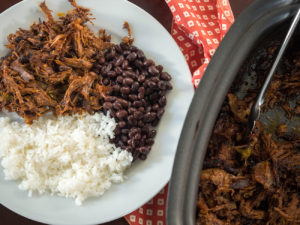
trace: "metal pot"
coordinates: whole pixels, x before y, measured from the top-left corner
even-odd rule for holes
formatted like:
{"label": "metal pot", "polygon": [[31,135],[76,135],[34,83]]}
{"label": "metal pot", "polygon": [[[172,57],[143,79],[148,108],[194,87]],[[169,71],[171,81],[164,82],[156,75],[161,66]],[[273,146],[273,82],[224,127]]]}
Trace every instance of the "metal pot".
{"label": "metal pot", "polygon": [[246,59],[254,52],[260,42],[267,38],[272,39],[271,33],[281,29],[285,31],[291,19],[300,5],[300,0],[258,0],[242,13],[236,20],[223,40],[212,59],[198,87],[188,112],[178,145],[169,188],[167,210],[167,223],[170,225],[194,225],[196,217],[196,204],[198,193],[199,178],[200,178],[202,166],[210,136],[222,104],[228,91],[242,66],[246,63]]}

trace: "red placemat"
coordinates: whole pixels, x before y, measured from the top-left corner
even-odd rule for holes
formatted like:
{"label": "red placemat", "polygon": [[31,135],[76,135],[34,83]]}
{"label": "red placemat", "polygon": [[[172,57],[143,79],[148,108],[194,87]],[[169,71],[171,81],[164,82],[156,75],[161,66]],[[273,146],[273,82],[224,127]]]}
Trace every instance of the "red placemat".
{"label": "red placemat", "polygon": [[[202,76],[210,60],[222,39],[230,27],[234,20],[234,17],[228,0],[166,0],[167,3],[174,17],[171,34],[177,43],[185,57],[191,71],[193,78],[193,84],[197,87]],[[160,193],[156,195],[153,199],[143,206],[125,217],[130,225],[166,225],[166,217],[165,213],[168,187],[167,185]]]}

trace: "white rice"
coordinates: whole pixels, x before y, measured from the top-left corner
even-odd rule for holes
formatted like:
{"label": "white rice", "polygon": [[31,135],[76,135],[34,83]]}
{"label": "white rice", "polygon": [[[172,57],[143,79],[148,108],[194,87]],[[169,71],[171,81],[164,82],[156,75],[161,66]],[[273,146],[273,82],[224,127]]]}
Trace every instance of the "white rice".
{"label": "white rice", "polygon": [[132,154],[119,148],[109,142],[109,138],[113,138],[116,125],[115,119],[100,113],[94,115],[55,117],[48,116],[42,117],[30,126],[19,122],[13,122],[7,117],[0,118],[0,160],[2,157],[2,165],[4,169],[5,179],[10,180],[22,180],[18,188],[29,191],[29,197],[34,190],[42,194],[48,192],[69,198],[74,198],[77,205],[81,205],[86,198],[94,196],[100,196],[111,187],[112,183],[118,183],[124,181],[123,171],[131,165],[132,159]]}

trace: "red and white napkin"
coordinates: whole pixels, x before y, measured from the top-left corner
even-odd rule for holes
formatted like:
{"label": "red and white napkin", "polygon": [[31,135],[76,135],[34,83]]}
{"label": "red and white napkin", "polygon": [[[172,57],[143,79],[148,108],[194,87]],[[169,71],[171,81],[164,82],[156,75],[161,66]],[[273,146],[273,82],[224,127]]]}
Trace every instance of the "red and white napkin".
{"label": "red and white napkin", "polygon": [[[165,0],[174,16],[171,33],[177,44],[184,55],[193,76],[193,84],[197,87],[202,76],[210,60],[222,39],[230,27],[234,20],[234,17],[228,0]],[[168,188],[168,184],[151,200],[143,206],[125,217],[130,225],[166,225],[166,205]]]}

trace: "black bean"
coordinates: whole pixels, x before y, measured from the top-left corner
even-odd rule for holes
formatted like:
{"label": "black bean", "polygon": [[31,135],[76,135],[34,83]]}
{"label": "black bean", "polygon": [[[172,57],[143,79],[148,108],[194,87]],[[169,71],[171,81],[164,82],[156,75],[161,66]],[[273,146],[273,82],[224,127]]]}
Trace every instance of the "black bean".
{"label": "black bean", "polygon": [[159,70],[160,74],[163,70],[163,66],[161,65],[159,65],[155,67]]}
{"label": "black bean", "polygon": [[154,143],[154,139],[153,138],[149,138],[146,140],[146,144],[149,145],[153,145]]}
{"label": "black bean", "polygon": [[155,137],[157,132],[156,133],[156,129],[155,131],[154,129],[150,131],[148,135],[149,135],[149,138],[154,138]]}
{"label": "black bean", "polygon": [[149,59],[148,59],[146,60],[145,60],[143,64],[145,64],[143,65],[148,67],[154,65],[154,64],[153,60]]}
{"label": "black bean", "polygon": [[143,113],[139,111],[135,111],[133,115],[135,119],[139,120],[143,118]]}
{"label": "black bean", "polygon": [[119,139],[118,144],[122,149],[123,147],[124,149],[125,145],[121,139],[120,141]]}
{"label": "black bean", "polygon": [[129,48],[129,46],[125,43],[121,42],[123,43],[120,43],[120,48],[121,46],[122,50],[128,50]]}
{"label": "black bean", "polygon": [[101,71],[98,71],[103,75],[105,75],[107,73],[106,70],[106,66],[103,66],[101,69]]}
{"label": "black bean", "polygon": [[145,110],[145,108],[141,106],[141,107],[138,108],[139,111],[143,113]]}
{"label": "black bean", "polygon": [[107,52],[105,55],[106,62],[107,61],[111,61],[114,57],[111,52]]}
{"label": "black bean", "polygon": [[111,78],[115,77],[117,75],[115,71],[109,71],[108,73],[107,71],[107,76],[109,76]]}
{"label": "black bean", "polygon": [[130,152],[134,151],[132,150],[134,149],[130,146],[129,145],[125,146],[124,150],[125,149]]}
{"label": "black bean", "polygon": [[129,50],[135,52],[139,50],[136,46],[132,46],[132,44],[129,48]]}
{"label": "black bean", "polygon": [[149,132],[149,126],[147,125],[143,125],[145,126],[141,128],[141,129],[143,133],[148,134]]}
{"label": "black bean", "polygon": [[131,94],[130,93],[129,98],[131,101],[135,101],[139,99],[138,98],[137,95],[133,94]]}
{"label": "black bean", "polygon": [[138,97],[139,99],[143,99],[145,95],[145,88],[144,87],[140,87],[139,90]]}
{"label": "black bean", "polygon": [[130,92],[130,88],[128,87],[121,87],[120,90],[121,93],[125,95],[129,94]]}
{"label": "black bean", "polygon": [[127,142],[128,145],[132,147],[134,146],[133,139],[129,139]]}
{"label": "black bean", "polygon": [[136,110],[136,108],[131,107],[129,108],[128,109],[128,113],[130,114],[134,114],[134,113]]}
{"label": "black bean", "polygon": [[153,116],[150,112],[147,112],[144,116],[143,121],[148,123],[151,122],[156,118],[154,117]]}
{"label": "black bean", "polygon": [[123,55],[120,55],[117,59],[114,65],[117,66],[115,67],[121,66],[124,61],[124,59],[125,59]]}
{"label": "black bean", "polygon": [[142,134],[139,133],[135,134],[133,138],[136,140],[140,140],[141,139],[141,135]]}
{"label": "black bean", "polygon": [[123,77],[122,76],[118,76],[116,80],[118,82],[116,83],[122,84],[123,82]]}
{"label": "black bean", "polygon": [[152,102],[153,101],[157,99],[159,95],[157,94],[159,93],[155,92],[153,93],[149,96],[149,98]]}
{"label": "black bean", "polygon": [[133,126],[137,126],[137,119],[136,121],[133,117],[130,121],[128,120],[129,125]]}
{"label": "black bean", "polygon": [[145,99],[141,99],[140,101],[141,101],[143,107],[144,107],[148,104]]}
{"label": "black bean", "polygon": [[137,57],[137,54],[134,52],[133,52],[129,54],[126,58],[129,62],[133,62]]}
{"label": "black bean", "polygon": [[123,71],[120,67],[115,67],[114,70],[118,75],[121,75]]}
{"label": "black bean", "polygon": [[134,115],[129,115],[128,117],[128,121],[129,125],[133,125],[134,124],[134,120],[135,120],[133,116]]}
{"label": "black bean", "polygon": [[127,118],[128,114],[126,110],[121,110],[117,112],[116,115],[118,119],[122,119]]}
{"label": "black bean", "polygon": [[140,59],[144,59],[145,57],[145,56],[142,50],[138,50],[137,53],[138,58]]}
{"label": "black bean", "polygon": [[172,84],[169,82],[166,83],[167,90],[172,90],[173,88]]}
{"label": "black bean", "polygon": [[146,155],[147,154],[149,153],[150,149],[148,146],[144,146],[142,147],[141,147],[137,150],[140,152]]}
{"label": "black bean", "polygon": [[149,76],[149,74],[147,70],[142,70],[141,74],[145,76],[145,77]]}
{"label": "black bean", "polygon": [[166,97],[164,96],[163,96],[159,99],[158,104],[162,107],[164,107],[166,105],[167,101]]}
{"label": "black bean", "polygon": [[110,82],[108,78],[104,78],[102,81],[102,82],[104,85],[108,85]]}
{"label": "black bean", "polygon": [[161,119],[165,111],[164,108],[161,108],[157,111],[157,115],[158,119]]}
{"label": "black bean", "polygon": [[148,68],[148,72],[152,75],[158,75],[159,74],[159,70],[153,65]]}
{"label": "black bean", "polygon": [[156,120],[152,121],[151,125],[154,127],[158,125],[159,121],[159,119],[154,119]]}
{"label": "black bean", "polygon": [[138,121],[138,125],[141,129],[144,125],[144,122],[141,120]]}
{"label": "black bean", "polygon": [[114,92],[118,93],[120,90],[120,85],[113,85],[112,88]]}
{"label": "black bean", "polygon": [[149,112],[151,112],[151,108],[152,109],[150,105],[147,106],[145,111],[148,113]]}
{"label": "black bean", "polygon": [[166,91],[164,90],[159,91],[158,93],[161,97],[166,95]]}
{"label": "black bean", "polygon": [[110,53],[112,58],[115,58],[116,54],[116,51],[114,47],[112,47]]}
{"label": "black bean", "polygon": [[122,69],[127,69],[128,67],[128,61],[126,60],[124,60],[122,64]]}
{"label": "black bean", "polygon": [[141,129],[137,127],[132,128],[130,129],[136,133],[140,133],[141,131]]}
{"label": "black bean", "polygon": [[114,102],[116,99],[116,97],[112,96],[107,96],[104,98],[105,102]]}
{"label": "black bean", "polygon": [[156,83],[157,83],[161,80],[157,77],[152,77],[151,80],[152,81]]}
{"label": "black bean", "polygon": [[161,79],[166,81],[170,81],[171,80],[171,76],[166,72],[162,72],[161,75]]}
{"label": "black bean", "polygon": [[124,134],[128,134],[129,133],[129,129],[125,128],[123,129],[121,129],[121,133]]}
{"label": "black bean", "polygon": [[134,101],[132,105],[133,105],[133,107],[137,108],[141,106],[142,106],[142,102],[140,101]]}
{"label": "black bean", "polygon": [[125,70],[127,71],[123,71],[122,75],[123,73],[123,76],[128,77],[133,79],[137,76],[136,75],[133,71]]}
{"label": "black bean", "polygon": [[135,60],[134,64],[137,68],[141,70],[143,66],[143,63],[139,60]]}
{"label": "black bean", "polygon": [[106,102],[103,104],[103,108],[106,109],[111,109],[112,107],[112,103],[110,102]]}
{"label": "black bean", "polygon": [[154,89],[151,88],[147,88],[145,92],[145,96],[146,94],[147,96],[153,93]]}
{"label": "black bean", "polygon": [[159,81],[158,84],[158,88],[162,90],[166,90],[167,88],[166,82],[164,81]]}
{"label": "black bean", "polygon": [[154,88],[158,85],[156,83],[150,80],[149,80],[147,84],[147,86],[149,86],[150,88]]}
{"label": "black bean", "polygon": [[122,105],[118,102],[114,102],[113,104],[113,108],[117,110],[118,110],[122,109]]}
{"label": "black bean", "polygon": [[115,117],[116,116],[116,112],[111,108],[110,107],[109,112],[111,117]]}
{"label": "black bean", "polygon": [[128,137],[125,135],[121,135],[121,138],[122,142],[127,143],[128,141]]}
{"label": "black bean", "polygon": [[117,101],[120,102],[121,105],[125,108],[127,108],[129,104],[129,102],[128,101],[124,99],[118,98]]}
{"label": "black bean", "polygon": [[143,75],[139,75],[138,78],[138,82],[140,83],[144,82],[146,77],[144,76],[146,75],[141,74]]}
{"label": "black bean", "polygon": [[121,131],[120,127],[117,126],[114,131],[115,135],[119,135],[121,132]]}
{"label": "black bean", "polygon": [[105,67],[105,72],[108,73],[112,68],[112,64],[110,64],[112,63],[108,64],[106,68]]}
{"label": "black bean", "polygon": [[123,55],[126,56],[130,54],[132,52],[129,50],[125,50],[124,52],[123,50]]}
{"label": "black bean", "polygon": [[115,45],[115,48],[118,53],[122,53],[123,50],[122,49],[120,46],[121,45]]}
{"label": "black bean", "polygon": [[118,125],[120,128],[125,128],[126,126],[126,122],[124,121],[120,121],[119,120]]}
{"label": "black bean", "polygon": [[134,82],[131,86],[131,90],[132,92],[136,92],[139,88],[139,83],[138,82]]}
{"label": "black bean", "polygon": [[135,135],[135,134],[136,133],[129,131],[128,135],[131,140]]}
{"label": "black bean", "polygon": [[158,111],[159,109],[159,105],[158,104],[154,104],[152,107],[153,112],[154,111]]}
{"label": "black bean", "polygon": [[133,84],[134,80],[131,78],[125,78],[124,80],[123,78],[123,83],[124,85],[128,85],[129,86]]}

